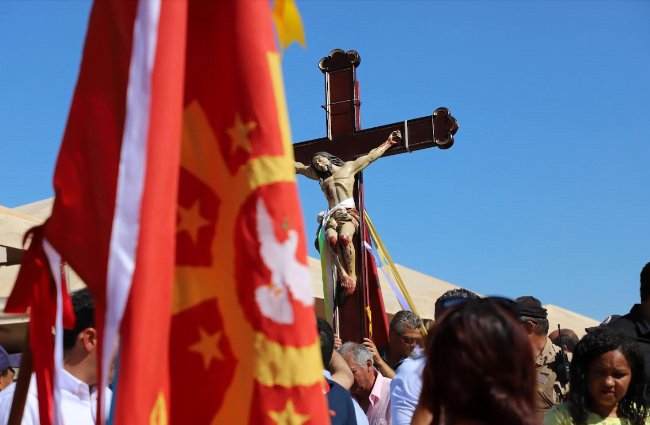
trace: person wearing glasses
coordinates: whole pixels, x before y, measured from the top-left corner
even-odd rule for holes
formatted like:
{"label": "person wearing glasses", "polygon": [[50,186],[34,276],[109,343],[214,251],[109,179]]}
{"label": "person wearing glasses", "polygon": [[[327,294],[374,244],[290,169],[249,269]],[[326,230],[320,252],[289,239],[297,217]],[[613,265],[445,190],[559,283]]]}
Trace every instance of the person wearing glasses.
{"label": "person wearing glasses", "polygon": [[650,423],[648,401],[644,396],[644,391],[647,384],[645,369],[644,355],[635,341],[621,332],[604,327],[593,330],[582,339],[576,347],[570,369],[570,382],[571,390],[568,395],[568,401],[550,409],[544,420],[543,425],[584,425],[588,424],[627,425],[644,425]]}
{"label": "person wearing glasses", "polygon": [[[422,387],[422,375],[426,361],[426,356],[424,352],[419,355],[412,356],[404,360],[391,382],[391,410],[393,425],[410,425],[418,404]],[[434,320],[439,320],[445,309],[444,305],[446,300],[459,298],[472,299],[481,299],[478,295],[473,292],[463,288],[455,288],[446,292],[436,300],[434,314]],[[429,411],[426,413],[429,417],[432,417]],[[425,414],[421,411],[421,415]]]}
{"label": "person wearing glasses", "polygon": [[567,389],[559,381],[557,372],[562,366],[559,348],[553,344],[547,336],[549,329],[546,309],[542,307],[541,302],[532,296],[522,296],[515,300],[519,313],[519,319],[528,336],[535,358],[537,377],[536,405],[535,414],[538,423],[542,421],[550,408],[563,402]]}
{"label": "person wearing glasses", "polygon": [[3,390],[14,382],[15,368],[20,368],[20,355],[9,355],[4,347],[0,346],[0,391]]}
{"label": "person wearing glasses", "polygon": [[423,376],[423,385],[418,408],[412,420],[411,425],[464,425],[468,424],[479,425],[497,424],[502,425],[538,425],[535,416],[535,386],[536,376],[533,353],[529,342],[518,321],[518,315],[514,301],[498,297],[478,299],[459,298],[446,299],[446,310],[432,329],[426,345],[427,358]]}
{"label": "person wearing glasses", "polygon": [[400,365],[411,355],[422,339],[422,334],[421,330],[422,324],[421,318],[415,314],[409,311],[400,311],[395,314],[390,324],[389,341],[388,346],[380,347],[376,347],[372,340],[364,338],[363,345],[367,347],[373,355],[374,366],[384,377],[392,379]]}

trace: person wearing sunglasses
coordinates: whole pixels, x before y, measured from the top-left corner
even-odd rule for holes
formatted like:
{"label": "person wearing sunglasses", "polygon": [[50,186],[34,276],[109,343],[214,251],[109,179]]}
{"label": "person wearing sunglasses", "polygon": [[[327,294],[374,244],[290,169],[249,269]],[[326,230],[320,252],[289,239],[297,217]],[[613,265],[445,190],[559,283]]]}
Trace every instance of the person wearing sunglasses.
{"label": "person wearing sunglasses", "polygon": [[564,366],[559,360],[560,349],[552,343],[548,337],[549,325],[547,317],[547,312],[539,300],[531,296],[522,296],[515,300],[516,305],[519,312],[519,319],[527,335],[534,354],[537,377],[536,405],[535,414],[538,423],[542,421],[550,408],[563,402],[568,388],[561,383],[558,377],[558,370]]}
{"label": "person wearing sunglasses", "polygon": [[414,352],[415,348],[420,342],[422,338],[421,328],[422,324],[421,318],[412,312],[403,310],[396,313],[390,324],[389,339],[388,345],[381,347],[376,347],[372,340],[365,338],[363,344],[370,350],[373,355],[374,366],[381,374],[387,378],[393,378],[397,370],[404,361]]}
{"label": "person wearing sunglasses", "polygon": [[[411,356],[405,360],[397,371],[391,382],[390,388],[391,404],[391,412],[393,425],[410,425],[416,410],[420,396],[422,387],[422,376],[426,360],[426,353],[420,353],[420,355]],[[455,288],[446,292],[436,300],[434,315],[434,320],[439,320],[446,308],[445,304],[446,300],[451,299],[459,298],[468,300],[481,298],[473,292],[463,288]],[[420,417],[426,418],[430,421],[432,417],[431,412],[420,412]]]}
{"label": "person wearing sunglasses", "polygon": [[496,296],[478,300],[459,297],[445,300],[445,311],[432,329],[426,344],[426,364],[423,376],[423,385],[418,407],[411,425],[460,425],[464,424],[481,425],[493,424],[506,425],[532,425],[540,423],[535,420],[535,386],[536,376],[532,349],[518,321],[518,314],[514,301]]}

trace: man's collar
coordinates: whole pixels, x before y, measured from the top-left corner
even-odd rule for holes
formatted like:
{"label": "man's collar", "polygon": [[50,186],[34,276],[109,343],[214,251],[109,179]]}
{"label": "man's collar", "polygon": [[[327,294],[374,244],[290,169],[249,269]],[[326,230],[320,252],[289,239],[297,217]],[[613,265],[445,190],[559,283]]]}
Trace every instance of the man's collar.
{"label": "man's collar", "polygon": [[[59,378],[59,382],[61,390],[71,393],[83,400],[89,400],[90,396],[90,389],[88,385],[77,378],[64,369],[62,369]],[[33,372],[30,381],[29,392],[30,392],[36,395],[37,393],[36,376]]]}
{"label": "man's collar", "polygon": [[554,349],[554,345],[552,343],[548,337],[544,346],[539,354],[536,359],[536,366],[542,366],[551,362],[552,362],[555,357],[556,353]]}
{"label": "man's collar", "polygon": [[61,372],[59,379],[59,382],[61,390],[67,391],[75,395],[81,399],[89,399],[90,395],[90,389],[88,385],[74,376],[64,369]]}
{"label": "man's collar", "polygon": [[369,397],[371,404],[375,405],[377,401],[381,399],[381,395],[383,384],[384,377],[378,370],[374,370],[375,377],[375,381]]}

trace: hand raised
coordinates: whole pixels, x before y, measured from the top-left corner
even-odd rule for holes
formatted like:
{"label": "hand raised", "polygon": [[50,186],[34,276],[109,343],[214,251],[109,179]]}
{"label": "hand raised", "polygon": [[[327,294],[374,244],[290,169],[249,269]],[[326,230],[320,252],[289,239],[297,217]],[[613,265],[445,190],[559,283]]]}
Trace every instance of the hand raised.
{"label": "hand raised", "polygon": [[383,362],[382,358],[381,357],[378,352],[377,348],[373,342],[369,339],[368,338],[364,338],[364,340],[363,345],[367,347],[369,349],[373,356],[374,363],[377,364]]}
{"label": "hand raised", "polygon": [[339,337],[338,334],[334,334],[334,349],[337,350],[341,347],[342,343],[342,341]]}

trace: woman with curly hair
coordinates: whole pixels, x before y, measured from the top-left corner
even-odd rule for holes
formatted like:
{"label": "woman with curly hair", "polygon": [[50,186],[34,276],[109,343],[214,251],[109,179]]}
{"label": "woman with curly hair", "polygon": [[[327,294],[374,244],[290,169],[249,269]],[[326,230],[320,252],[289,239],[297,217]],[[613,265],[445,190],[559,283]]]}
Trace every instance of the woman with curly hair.
{"label": "woman with curly hair", "polygon": [[450,305],[443,316],[435,325],[427,342],[427,358],[423,378],[423,386],[418,408],[411,424],[480,425],[494,424],[505,425],[537,425],[535,421],[534,402],[536,375],[531,345],[518,320],[513,301],[495,297],[475,300],[465,299],[449,299],[444,302]]}
{"label": "woman with curly hair", "polygon": [[644,358],[635,341],[616,331],[604,327],[595,329],[584,337],[576,346],[570,368],[570,391],[567,402],[553,408],[547,413],[543,425],[581,425],[604,424],[639,425],[650,424],[648,416],[648,403],[644,396],[646,381]]}

